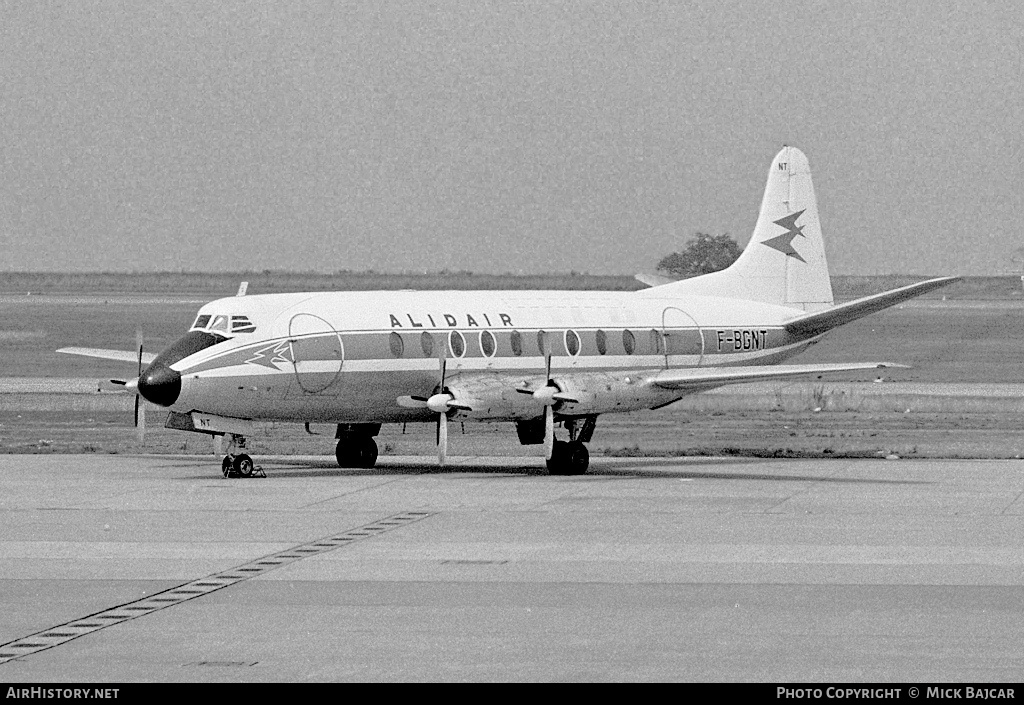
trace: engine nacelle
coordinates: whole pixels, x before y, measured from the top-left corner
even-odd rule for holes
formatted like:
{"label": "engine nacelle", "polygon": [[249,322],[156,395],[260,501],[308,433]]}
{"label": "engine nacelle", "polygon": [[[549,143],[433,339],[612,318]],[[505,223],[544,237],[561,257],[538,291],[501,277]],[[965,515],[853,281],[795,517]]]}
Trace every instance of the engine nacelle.
{"label": "engine nacelle", "polygon": [[[558,392],[554,409],[558,416],[585,416],[650,408],[671,402],[680,396],[680,392],[646,384],[644,376],[636,373],[575,373],[570,377],[553,379]],[[520,381],[510,381],[509,375],[487,374],[469,374],[451,378],[445,386],[451,397],[451,419],[508,420],[534,419],[543,413],[544,406],[531,394],[516,389],[536,390],[546,385],[542,377],[527,378]]]}
{"label": "engine nacelle", "polygon": [[446,388],[452,397],[453,406],[452,419],[460,419],[501,420],[534,418],[543,412],[543,407],[536,402],[533,397],[516,391],[516,382],[510,382],[509,377],[492,374],[473,374],[456,376],[446,383]]}
{"label": "engine nacelle", "polygon": [[646,383],[644,375],[621,373],[582,373],[563,380],[555,376],[554,381],[562,393],[562,397],[570,397],[575,401],[562,401],[555,409],[556,413],[563,416],[580,416],[645,409],[669,403],[681,395],[678,391],[660,388]]}

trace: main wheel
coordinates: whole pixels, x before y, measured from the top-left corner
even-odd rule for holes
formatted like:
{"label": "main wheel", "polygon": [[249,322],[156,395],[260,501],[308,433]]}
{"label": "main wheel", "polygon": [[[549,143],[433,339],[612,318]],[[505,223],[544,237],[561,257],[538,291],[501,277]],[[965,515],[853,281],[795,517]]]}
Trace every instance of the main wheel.
{"label": "main wheel", "polygon": [[340,439],[336,448],[336,458],[339,466],[343,468],[373,468],[378,456],[378,449],[373,437],[361,437],[361,438]]}
{"label": "main wheel", "polygon": [[240,454],[234,458],[233,468],[236,473],[242,477],[251,477],[254,467],[252,459],[247,454]]}
{"label": "main wheel", "polygon": [[546,465],[550,475],[562,475],[566,474],[566,468],[567,442],[555,440],[552,447],[552,453],[550,458],[546,460]]}
{"label": "main wheel", "polygon": [[586,473],[589,465],[589,451],[583,443],[578,441],[574,441],[567,444],[567,448],[564,455],[566,471],[565,474],[570,475],[581,475]]}
{"label": "main wheel", "polygon": [[582,442],[576,441],[568,442],[556,441],[553,446],[552,457],[546,461],[550,475],[582,475],[587,471],[589,464],[589,453],[586,447]]}
{"label": "main wheel", "polygon": [[222,461],[222,473],[225,478],[230,476],[233,470],[231,458],[229,456],[225,456]]}
{"label": "main wheel", "polygon": [[356,466],[362,468],[373,468],[378,457],[378,447],[372,437],[368,437],[360,442],[356,450],[357,464]]}

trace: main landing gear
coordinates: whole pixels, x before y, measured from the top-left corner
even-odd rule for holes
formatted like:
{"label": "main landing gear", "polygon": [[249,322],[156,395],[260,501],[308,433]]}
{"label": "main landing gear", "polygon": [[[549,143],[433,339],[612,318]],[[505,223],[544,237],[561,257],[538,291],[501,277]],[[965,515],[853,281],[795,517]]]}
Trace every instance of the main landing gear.
{"label": "main landing gear", "polygon": [[361,437],[351,440],[343,439],[338,441],[336,449],[336,457],[339,466],[343,468],[373,468],[378,456],[378,449],[373,437]]}
{"label": "main landing gear", "polygon": [[261,467],[255,466],[251,457],[243,451],[246,449],[246,440],[243,436],[235,434],[226,434],[230,437],[227,452],[222,461],[222,473],[225,478],[245,477],[266,477]]}
{"label": "main landing gear", "polygon": [[378,457],[378,448],[373,436],[380,432],[380,424],[339,424],[336,436],[338,440],[336,448],[336,458],[339,466],[343,468],[373,468]]}
{"label": "main landing gear", "polygon": [[565,419],[563,423],[569,434],[570,438],[569,442],[554,440],[552,451],[552,457],[546,461],[549,474],[569,476],[586,474],[589,464],[589,451],[584,444],[592,439],[593,433],[596,426],[596,416]]}
{"label": "main landing gear", "polygon": [[[581,475],[587,472],[589,465],[589,452],[584,444],[591,441],[596,425],[597,415],[565,418],[559,421],[569,433],[570,441],[553,440],[551,457],[545,461],[550,475]],[[524,445],[538,445],[544,443],[547,431],[544,417],[516,422],[516,428],[520,443]]]}
{"label": "main landing gear", "polygon": [[589,453],[587,447],[579,440],[567,442],[555,440],[553,446],[552,457],[545,461],[550,475],[563,475],[568,476],[585,474],[589,465]]}

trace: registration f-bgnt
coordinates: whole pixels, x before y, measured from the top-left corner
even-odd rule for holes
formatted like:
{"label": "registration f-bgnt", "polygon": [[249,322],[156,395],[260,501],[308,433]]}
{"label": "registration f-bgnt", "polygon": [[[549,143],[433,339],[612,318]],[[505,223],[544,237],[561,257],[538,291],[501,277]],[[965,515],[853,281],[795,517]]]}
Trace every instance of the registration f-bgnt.
{"label": "registration f-bgnt", "polygon": [[[140,376],[124,386],[169,411],[167,427],[230,438],[223,472],[250,475],[254,463],[244,451],[246,438],[262,420],[337,424],[337,461],[343,467],[372,467],[378,458],[375,437],[383,423],[436,423],[439,459],[443,465],[448,447],[447,425],[450,420],[505,421],[514,423],[521,443],[541,445],[551,474],[580,474],[588,468],[587,448],[600,414],[664,407],[686,395],[733,383],[888,367],[884,362],[800,365],[777,364],[807,348],[833,328],[955,281],[952,277],[933,279],[835,306],[808,162],[800,150],[786,146],[773,158],[754,234],[737,262],[723,271],[632,292],[506,291],[420,291],[293,293],[226,297],[202,306],[189,332],[150,360],[139,353]],[[133,360],[134,353],[65,347],[60,352]],[[556,438],[556,426],[563,426],[565,440]]]}

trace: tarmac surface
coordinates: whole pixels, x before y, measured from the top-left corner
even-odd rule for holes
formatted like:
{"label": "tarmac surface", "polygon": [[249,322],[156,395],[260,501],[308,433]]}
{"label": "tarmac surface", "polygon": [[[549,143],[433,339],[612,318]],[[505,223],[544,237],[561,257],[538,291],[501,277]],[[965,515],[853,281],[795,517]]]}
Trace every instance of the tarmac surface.
{"label": "tarmac surface", "polygon": [[1024,460],[767,460],[743,458],[594,458],[585,477],[550,477],[534,458],[455,457],[444,471],[430,457],[383,457],[375,470],[341,470],[330,457],[258,457],[267,478],[223,479],[213,456],[0,455],[0,682],[435,681],[783,681],[1020,682],[1024,667]]}

